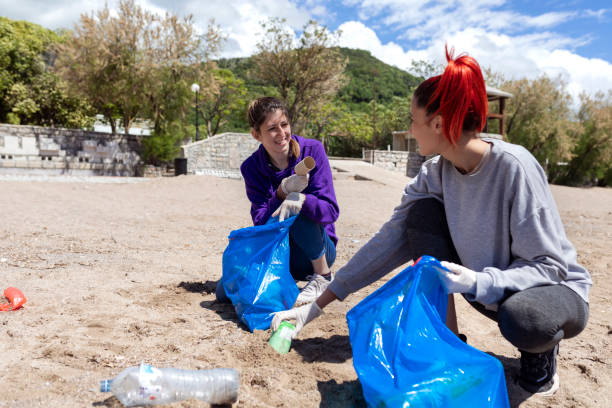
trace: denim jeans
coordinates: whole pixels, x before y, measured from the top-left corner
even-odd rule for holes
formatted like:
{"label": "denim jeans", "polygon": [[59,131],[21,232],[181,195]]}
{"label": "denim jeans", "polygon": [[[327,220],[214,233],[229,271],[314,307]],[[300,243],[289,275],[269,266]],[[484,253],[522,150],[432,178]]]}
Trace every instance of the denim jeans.
{"label": "denim jeans", "polygon": [[[306,277],[314,273],[311,261],[319,258],[325,253],[328,266],[332,266],[336,257],[336,247],[325,230],[322,225],[311,220],[299,214],[289,230],[290,256],[290,270],[292,277],[296,280],[306,280]],[[220,279],[217,283],[216,288],[216,297],[218,302],[230,302],[225,292]]]}
{"label": "denim jeans", "polygon": [[313,274],[312,260],[319,259],[324,253],[329,267],[333,266],[336,256],[336,247],[322,225],[315,222],[300,214],[297,217],[289,231],[290,255],[290,270],[292,275],[295,280],[306,280],[306,277]]}

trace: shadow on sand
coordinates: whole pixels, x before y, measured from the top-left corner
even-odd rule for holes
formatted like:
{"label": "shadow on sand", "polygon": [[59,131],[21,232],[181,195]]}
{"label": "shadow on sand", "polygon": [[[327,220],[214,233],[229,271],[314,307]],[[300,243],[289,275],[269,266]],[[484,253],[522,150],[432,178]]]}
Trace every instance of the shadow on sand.
{"label": "shadow on sand", "polygon": [[489,352],[486,354],[488,354],[500,360],[504,368],[505,378],[508,394],[510,406],[511,408],[519,407],[521,403],[530,398],[533,394],[523,389],[518,383],[518,378],[520,367],[520,358],[508,357]]}
{"label": "shadow on sand", "polygon": [[362,388],[358,380],[349,381],[338,384],[334,379],[326,381],[318,381],[317,387],[321,395],[321,399],[320,408],[345,408],[343,407],[364,408],[367,406],[365,401],[363,398]]}
{"label": "shadow on sand", "polygon": [[334,335],[328,338],[317,337],[315,338],[295,339],[292,341],[291,348],[302,356],[303,361],[308,363],[317,362],[342,363],[352,358],[352,351],[348,335]]}

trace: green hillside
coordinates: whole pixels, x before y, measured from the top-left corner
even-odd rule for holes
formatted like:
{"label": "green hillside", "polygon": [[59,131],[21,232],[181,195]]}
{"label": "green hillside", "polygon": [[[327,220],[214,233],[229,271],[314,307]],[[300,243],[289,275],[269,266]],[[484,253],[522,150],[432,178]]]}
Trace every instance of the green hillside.
{"label": "green hillside", "polygon": [[385,63],[371,55],[368,51],[344,48],[339,49],[348,59],[346,74],[349,80],[348,84],[340,90],[338,97],[347,104],[356,104],[367,103],[373,100],[375,90],[378,103],[386,104],[392,101],[393,96],[402,97],[409,97],[413,89],[420,83],[421,79],[414,76],[405,71]]}
{"label": "green hillside", "polygon": [[[417,86],[421,79],[412,75],[407,72],[383,62],[371,55],[368,51],[345,48],[339,48],[340,52],[349,59],[345,72],[348,82],[339,92],[337,97],[352,108],[360,109],[360,107],[372,101],[376,92],[377,103],[386,104],[391,103],[394,96],[401,97],[408,97],[411,93],[413,88]],[[265,93],[267,84],[255,81],[248,73],[254,69],[254,64],[251,57],[243,58],[222,59],[218,61],[219,67],[231,70],[236,76],[244,80],[247,88],[251,94]]]}

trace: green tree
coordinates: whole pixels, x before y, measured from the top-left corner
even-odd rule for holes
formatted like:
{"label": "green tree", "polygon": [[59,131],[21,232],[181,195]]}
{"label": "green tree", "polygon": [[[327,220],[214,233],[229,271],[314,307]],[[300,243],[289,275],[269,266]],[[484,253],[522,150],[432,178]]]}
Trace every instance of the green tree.
{"label": "green tree", "polygon": [[576,123],[572,121],[571,98],[566,89],[566,84],[559,78],[553,79],[545,75],[535,79],[504,80],[502,76],[488,74],[487,83],[511,93],[513,97],[508,100],[506,106],[506,136],[509,141],[523,146],[532,153],[542,166],[546,168],[548,163],[567,162],[571,157],[571,152],[573,145],[572,135],[576,132]]}
{"label": "green tree", "polygon": [[79,128],[93,124],[93,113],[86,102],[70,96],[61,80],[48,70],[55,57],[53,50],[54,45],[63,41],[63,37],[38,25],[22,21],[13,21],[0,16],[0,120],[16,124],[27,124],[47,126],[59,126]]}
{"label": "green tree", "polygon": [[429,61],[423,60],[413,60],[410,67],[409,72],[416,76],[422,80],[428,79],[433,76],[442,74],[445,68],[445,65],[437,65]]}
{"label": "green tree", "polygon": [[140,112],[143,96],[149,73],[142,62],[143,57],[142,42],[144,30],[154,24],[155,17],[134,4],[134,1],[120,1],[117,16],[113,16],[107,5],[103,9],[91,14],[82,14],[66,42],[58,46],[58,56],[57,65],[58,71],[69,84],[76,95],[89,101],[96,111],[104,115],[111,127],[112,133],[116,133],[116,120],[121,119],[127,135],[132,122]]}
{"label": "green tree", "polygon": [[336,39],[326,28],[310,20],[303,28],[298,44],[294,46],[294,36],[293,31],[287,28],[284,20],[272,18],[264,25],[266,32],[257,45],[258,52],[254,57],[255,64],[254,77],[271,84],[276,88],[278,95],[287,105],[289,112],[289,119],[296,133],[302,131],[313,114],[332,99],[344,82],[343,74],[347,61],[337,49],[329,48]]}
{"label": "green tree", "polygon": [[386,148],[387,145],[392,145],[393,141],[392,131],[399,131],[408,130],[410,127],[410,113],[411,97],[393,97],[392,102],[386,105],[378,104],[378,121],[377,119],[378,134],[377,145],[373,148]]}
{"label": "green tree", "polygon": [[319,140],[323,143],[325,150],[329,153],[331,152],[330,139],[331,135],[334,131],[331,127],[335,120],[339,119],[339,118],[342,113],[342,108],[339,103],[331,102],[325,104],[316,112],[312,116],[305,131],[306,136]]}
{"label": "green tree", "polygon": [[362,148],[372,148],[372,136],[373,132],[371,116],[369,114],[361,112],[351,112],[344,105],[342,109],[339,113],[329,124],[330,130],[328,134],[329,142],[329,154],[335,156],[358,157],[362,156]]}
{"label": "green tree", "polygon": [[202,109],[202,113],[206,126],[206,130],[209,137],[217,134],[220,128],[225,125],[232,114],[237,113],[244,114],[246,102],[245,98],[246,92],[244,81],[235,77],[230,70],[224,69],[217,69],[213,71],[213,77],[217,85],[213,91],[203,98]]}
{"label": "green tree", "polygon": [[163,122],[172,122],[182,109],[189,94],[188,85],[199,76],[198,72],[204,53],[200,46],[200,36],[195,32],[192,15],[182,18],[169,14],[161,16],[151,13],[136,5],[133,0],[121,0],[116,16],[112,15],[108,7],[91,14],[83,14],[67,42],[59,48],[58,69],[63,76],[71,85],[73,90],[83,98],[87,98],[96,110],[104,115],[115,133],[115,120],[119,117],[127,135],[135,117],[148,115],[154,122],[156,131],[160,131]]}
{"label": "green tree", "polygon": [[581,125],[576,135],[575,145],[572,151],[573,156],[567,165],[558,169],[559,174],[558,181],[565,184],[576,185],[594,184],[608,185],[612,183],[612,133],[612,89],[607,94],[600,92],[591,97],[586,94],[581,94],[581,106],[578,113],[578,119]]}
{"label": "green tree", "polygon": [[206,99],[218,91],[219,85],[213,74],[216,65],[210,59],[218,53],[223,40],[218,26],[211,20],[201,42],[195,33],[191,15],[180,22],[175,16],[167,16],[161,23],[160,30],[147,40],[145,48],[150,55],[150,61],[157,61],[151,70],[152,82],[146,93],[147,97],[146,113],[154,123],[153,135],[143,141],[144,147],[144,157],[146,161],[157,165],[170,162],[178,153],[180,144],[192,140],[196,130],[190,117],[191,85],[194,81],[207,85],[200,88],[202,96]]}

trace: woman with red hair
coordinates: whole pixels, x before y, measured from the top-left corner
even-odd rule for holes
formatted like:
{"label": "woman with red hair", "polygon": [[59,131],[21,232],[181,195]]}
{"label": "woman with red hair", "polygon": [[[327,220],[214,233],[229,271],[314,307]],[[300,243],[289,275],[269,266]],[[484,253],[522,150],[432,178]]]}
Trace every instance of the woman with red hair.
{"label": "woman with red hair", "polygon": [[[559,341],[580,334],[589,318],[588,295],[592,282],[588,271],[577,263],[575,249],[567,238],[543,169],[525,148],[499,140],[480,137],[488,111],[486,88],[480,67],[474,58],[464,55],[455,58],[446,50],[448,64],[443,74],[427,79],[414,92],[411,108],[411,133],[416,138],[421,156],[438,155],[424,163],[419,173],[406,187],[401,202],[388,222],[337,273],[323,294],[313,303],[276,314],[272,324],[273,330],[285,319],[296,319],[296,334],[306,323],[319,316],[326,305],[336,299],[341,299],[375,281],[402,264],[425,255],[435,256],[448,270],[437,271],[449,294],[460,293],[477,309],[497,322],[502,335],[521,352],[519,383],[528,392],[551,396],[560,386],[555,364]],[[447,321],[447,325],[456,332],[456,322]],[[449,318],[453,318],[454,307],[449,307]]]}

